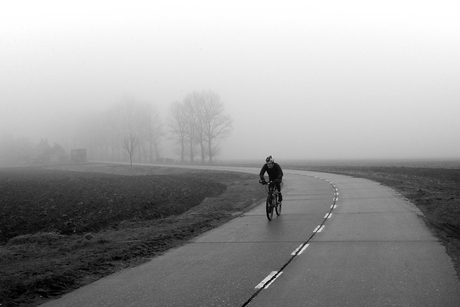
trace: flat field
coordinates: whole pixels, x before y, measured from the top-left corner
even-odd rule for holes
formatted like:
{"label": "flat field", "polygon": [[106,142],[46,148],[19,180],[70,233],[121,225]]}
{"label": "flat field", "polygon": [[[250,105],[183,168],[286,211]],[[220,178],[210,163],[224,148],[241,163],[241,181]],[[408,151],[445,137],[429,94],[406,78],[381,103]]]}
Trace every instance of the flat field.
{"label": "flat field", "polygon": [[[78,166],[71,165],[48,168],[0,169],[0,306],[33,306],[68,292],[124,268],[137,265],[186,242],[196,236],[229,220],[238,214],[260,203],[265,197],[265,190],[257,183],[257,176],[247,174],[158,167],[136,167],[87,164]],[[284,164],[283,168],[330,172],[371,179],[393,188],[420,208],[423,213],[426,224],[445,246],[460,277],[460,169],[412,167],[345,166],[302,166]]]}
{"label": "flat field", "polygon": [[267,194],[258,183],[257,176],[239,173],[190,170],[173,168],[116,166],[88,164],[80,166],[63,166],[52,169],[40,168],[18,168],[0,169],[0,306],[34,306],[82,286],[121,269],[143,263],[173,247],[183,244],[194,237],[227,221],[254,204],[258,204]]}

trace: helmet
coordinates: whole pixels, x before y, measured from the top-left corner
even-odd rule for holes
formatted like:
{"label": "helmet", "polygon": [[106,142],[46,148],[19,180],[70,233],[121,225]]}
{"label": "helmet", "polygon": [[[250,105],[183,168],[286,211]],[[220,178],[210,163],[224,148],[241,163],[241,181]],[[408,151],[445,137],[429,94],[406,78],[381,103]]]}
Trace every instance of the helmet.
{"label": "helmet", "polygon": [[266,158],[266,163],[274,163],[274,159],[271,155]]}

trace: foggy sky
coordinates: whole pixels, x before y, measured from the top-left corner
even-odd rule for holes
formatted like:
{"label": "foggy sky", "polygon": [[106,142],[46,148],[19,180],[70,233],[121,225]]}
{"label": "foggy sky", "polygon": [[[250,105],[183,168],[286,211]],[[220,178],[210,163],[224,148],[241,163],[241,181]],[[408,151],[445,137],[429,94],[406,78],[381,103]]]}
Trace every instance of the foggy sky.
{"label": "foggy sky", "polygon": [[458,1],[311,1],[195,1],[79,1],[69,5],[66,1],[9,1],[0,5],[0,135],[27,136],[36,140],[45,137],[54,140],[71,139],[77,116],[106,108],[127,94],[158,106],[165,119],[171,102],[182,99],[192,91],[212,90],[219,94],[234,122],[234,131],[222,145],[221,159],[263,159],[269,154],[279,159],[420,158],[460,158],[460,25]]}

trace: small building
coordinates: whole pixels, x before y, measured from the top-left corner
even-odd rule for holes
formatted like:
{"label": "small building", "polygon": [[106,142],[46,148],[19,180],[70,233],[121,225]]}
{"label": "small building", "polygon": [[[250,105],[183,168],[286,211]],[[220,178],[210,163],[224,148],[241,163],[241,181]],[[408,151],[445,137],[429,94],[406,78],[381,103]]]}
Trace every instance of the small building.
{"label": "small building", "polygon": [[31,154],[31,162],[34,164],[40,164],[38,165],[47,164],[49,161],[49,154],[51,150],[51,148],[48,143],[48,139],[47,138],[43,139],[43,137],[40,142],[36,145]]}
{"label": "small building", "polygon": [[65,153],[65,151],[59,144],[55,143],[54,147],[52,147],[49,151],[49,162],[54,164],[57,163],[64,163],[68,162],[68,157]]}
{"label": "small building", "polygon": [[68,155],[66,155],[65,151],[57,142],[52,148],[48,143],[48,138],[42,138],[40,142],[36,145],[32,152],[30,156],[30,162],[34,165],[43,165],[52,164],[67,163],[69,159]]}

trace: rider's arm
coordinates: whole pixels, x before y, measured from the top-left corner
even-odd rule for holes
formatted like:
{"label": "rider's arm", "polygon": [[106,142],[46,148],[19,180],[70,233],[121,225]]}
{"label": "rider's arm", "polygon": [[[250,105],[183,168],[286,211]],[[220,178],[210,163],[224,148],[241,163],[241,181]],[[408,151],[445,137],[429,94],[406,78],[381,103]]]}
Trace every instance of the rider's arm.
{"label": "rider's arm", "polygon": [[259,176],[260,180],[264,180],[264,178],[265,180],[264,175],[265,174],[267,167],[265,163],[264,165],[261,169]]}

